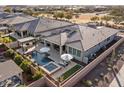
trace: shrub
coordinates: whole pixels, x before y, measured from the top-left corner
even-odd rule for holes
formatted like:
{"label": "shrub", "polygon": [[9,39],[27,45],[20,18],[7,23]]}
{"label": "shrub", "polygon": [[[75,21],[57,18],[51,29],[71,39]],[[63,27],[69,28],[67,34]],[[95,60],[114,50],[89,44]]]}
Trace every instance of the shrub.
{"label": "shrub", "polygon": [[107,66],[111,68],[112,66],[113,65],[109,63]]}
{"label": "shrub", "polygon": [[84,82],[86,86],[91,87],[93,84],[91,80],[87,80]]}
{"label": "shrub", "polygon": [[96,78],[95,77],[94,82],[98,83],[100,81],[98,80],[100,79]]}
{"label": "shrub", "polygon": [[27,73],[30,72],[30,69],[29,64],[31,63],[26,60],[24,60],[20,65],[20,66],[23,70],[23,71]]}
{"label": "shrub", "polygon": [[64,79],[63,75],[62,77],[61,75],[58,79],[59,82],[62,82]]}
{"label": "shrub", "polygon": [[36,73],[32,76],[33,80],[37,80],[41,78],[42,76],[42,72],[40,71],[36,71]]}
{"label": "shrub", "polygon": [[21,55],[17,54],[16,53],[14,60],[18,66],[19,65],[22,63],[23,59],[23,57]]}
{"label": "shrub", "polygon": [[107,68],[108,71],[112,71],[112,68],[108,67],[110,68]]}
{"label": "shrub", "polygon": [[3,40],[4,43],[9,43],[13,41],[8,37],[4,37]]}
{"label": "shrub", "polygon": [[104,78],[102,77],[104,77],[104,73],[100,73],[100,77]]}
{"label": "shrub", "polygon": [[5,54],[6,57],[11,57],[13,59],[15,54],[13,50],[12,49],[8,49]]}
{"label": "shrub", "polygon": [[0,37],[0,43],[3,43],[3,39],[4,38]]}

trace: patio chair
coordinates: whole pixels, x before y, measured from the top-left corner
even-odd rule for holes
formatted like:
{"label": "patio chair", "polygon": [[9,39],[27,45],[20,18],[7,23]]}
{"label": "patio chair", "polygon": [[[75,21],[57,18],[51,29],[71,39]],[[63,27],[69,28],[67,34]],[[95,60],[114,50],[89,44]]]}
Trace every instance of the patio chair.
{"label": "patio chair", "polygon": [[60,66],[65,67],[65,65],[61,63],[58,63]]}

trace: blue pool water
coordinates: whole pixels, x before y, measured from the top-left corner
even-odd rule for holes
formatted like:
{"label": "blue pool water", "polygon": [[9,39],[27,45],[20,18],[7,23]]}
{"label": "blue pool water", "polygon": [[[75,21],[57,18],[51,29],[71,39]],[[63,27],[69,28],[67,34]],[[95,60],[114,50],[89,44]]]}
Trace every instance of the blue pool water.
{"label": "blue pool water", "polygon": [[51,61],[53,61],[51,59],[47,58],[43,58],[42,54],[41,54],[37,52],[33,52],[32,54],[32,58],[35,59],[38,64],[42,66],[47,64]]}
{"label": "blue pool water", "polygon": [[58,67],[59,66],[54,65],[56,64],[51,63],[43,67],[45,68],[50,72]]}

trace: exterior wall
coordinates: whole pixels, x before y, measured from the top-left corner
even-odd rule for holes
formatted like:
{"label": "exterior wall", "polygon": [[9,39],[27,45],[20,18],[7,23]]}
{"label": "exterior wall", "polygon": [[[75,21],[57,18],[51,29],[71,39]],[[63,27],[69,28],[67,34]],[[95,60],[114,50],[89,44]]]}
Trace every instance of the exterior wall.
{"label": "exterior wall", "polygon": [[102,63],[102,60],[108,56],[112,51],[113,50],[119,46],[123,41],[124,43],[124,38],[121,39],[108,49],[99,56],[85,67],[80,71],[76,74],[70,79],[61,86],[64,87],[72,87],[73,86],[78,82],[86,75],[95,67],[97,66],[95,65],[98,65],[101,61]]}
{"label": "exterior wall", "polygon": [[[83,52],[81,52],[81,57],[79,57],[75,55],[71,54],[75,59],[81,61],[82,61]],[[69,50],[69,46],[66,46],[67,53],[69,53],[70,55]]]}
{"label": "exterior wall", "polygon": [[[112,41],[115,37],[115,35],[111,36],[108,42],[107,39],[102,42],[99,44],[95,46],[87,51],[83,52],[85,51],[82,51],[81,56],[82,57],[79,57],[75,55],[72,54],[75,59],[81,61],[82,62],[83,61],[83,57],[85,57],[90,56],[90,55],[95,53],[96,52],[100,50],[100,48],[104,47],[106,45]],[[66,45],[67,53],[69,53],[69,47],[67,46]]]}
{"label": "exterior wall", "polygon": [[98,51],[100,50],[100,48],[104,47],[106,45],[111,42],[112,42],[113,38],[114,40],[115,35],[114,35],[110,37],[109,42],[107,39],[97,45],[85,52],[84,51],[84,55],[82,56],[86,56],[86,57],[91,55],[92,54],[93,54]]}
{"label": "exterior wall", "polygon": [[55,83],[50,80],[50,78],[49,80],[46,76],[45,79],[47,86],[52,87],[58,87],[54,84]]}
{"label": "exterior wall", "polygon": [[34,82],[27,86],[30,87],[44,87],[46,83],[45,78],[43,77],[38,80]]}
{"label": "exterior wall", "polygon": [[14,41],[16,42],[13,42],[5,44],[7,47],[11,48],[15,48],[19,47],[18,42],[19,41]]}

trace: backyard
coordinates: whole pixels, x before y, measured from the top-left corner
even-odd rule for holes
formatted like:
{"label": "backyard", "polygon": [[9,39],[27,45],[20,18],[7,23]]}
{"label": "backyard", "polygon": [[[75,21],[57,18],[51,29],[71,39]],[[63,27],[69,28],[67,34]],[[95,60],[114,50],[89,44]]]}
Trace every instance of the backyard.
{"label": "backyard", "polygon": [[76,65],[70,69],[59,77],[60,80],[59,81],[61,82],[67,79],[77,71],[81,68],[81,65]]}
{"label": "backyard", "polygon": [[[34,66],[31,61],[30,61],[27,59],[22,55],[18,53],[14,50],[12,49],[6,48],[6,50],[4,50],[4,54],[2,55],[4,55],[6,59],[12,59],[23,71],[23,75],[22,73],[23,77],[24,85],[27,85],[37,80],[42,77],[42,73],[43,74],[41,70],[35,67]],[[32,72],[31,69],[31,65],[33,69],[34,67],[36,69],[35,72]]]}
{"label": "backyard", "polygon": [[7,37],[0,37],[0,43],[10,43],[16,41],[16,39],[10,36],[5,36]]}
{"label": "backyard", "polygon": [[124,52],[124,43],[122,44],[114,51],[104,60],[100,63],[91,71],[83,78],[81,78],[83,79],[74,86],[79,87],[92,87],[90,86],[99,87],[108,87],[110,85],[114,78],[116,78],[118,81],[119,84],[118,76],[117,78],[116,75],[119,71],[123,65],[124,64],[123,60],[124,62],[124,54],[123,56]]}

